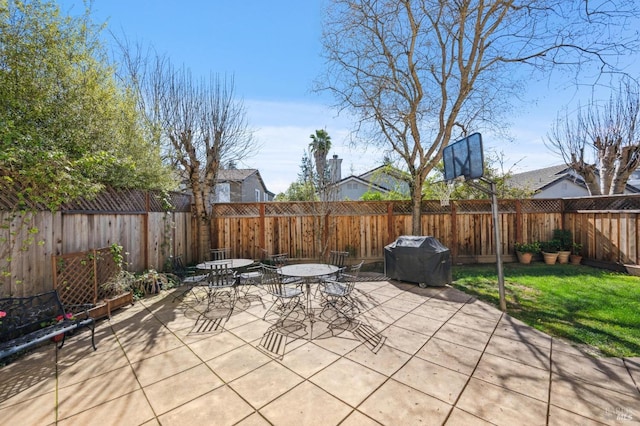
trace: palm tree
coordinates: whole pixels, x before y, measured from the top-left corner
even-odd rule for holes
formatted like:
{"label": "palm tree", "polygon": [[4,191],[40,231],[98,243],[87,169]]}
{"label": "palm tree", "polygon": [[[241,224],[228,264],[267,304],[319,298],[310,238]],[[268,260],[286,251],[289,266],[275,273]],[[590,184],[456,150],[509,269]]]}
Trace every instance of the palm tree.
{"label": "palm tree", "polygon": [[326,130],[320,129],[315,131],[315,134],[309,135],[312,141],[309,145],[312,153],[314,156],[316,169],[318,176],[320,187],[324,187],[324,183],[326,164],[326,158],[331,146],[331,139]]}

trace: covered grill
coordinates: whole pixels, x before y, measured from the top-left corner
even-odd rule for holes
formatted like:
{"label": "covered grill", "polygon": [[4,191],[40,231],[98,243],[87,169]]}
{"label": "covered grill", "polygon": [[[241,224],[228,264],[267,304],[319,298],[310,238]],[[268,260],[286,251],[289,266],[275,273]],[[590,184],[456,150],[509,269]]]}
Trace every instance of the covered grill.
{"label": "covered grill", "polygon": [[444,286],[452,282],[451,267],[451,259],[450,250],[439,242],[435,237],[427,236],[401,236],[394,242],[386,246],[384,255],[385,265],[385,274],[388,278],[403,281],[418,283],[421,287],[432,286]]}

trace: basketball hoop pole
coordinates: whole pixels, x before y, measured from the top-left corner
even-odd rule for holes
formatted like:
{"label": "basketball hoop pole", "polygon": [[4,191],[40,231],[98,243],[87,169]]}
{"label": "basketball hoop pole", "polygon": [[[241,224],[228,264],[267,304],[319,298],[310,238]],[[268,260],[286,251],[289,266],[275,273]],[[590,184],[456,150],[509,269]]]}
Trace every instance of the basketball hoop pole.
{"label": "basketball hoop pole", "polygon": [[481,177],[480,180],[490,185],[489,189],[470,181],[466,183],[480,190],[491,195],[492,214],[493,218],[494,232],[497,266],[499,293],[499,302],[501,311],[506,312],[506,304],[504,284],[504,280],[503,265],[501,253],[501,234],[499,224],[497,192],[495,181]]}

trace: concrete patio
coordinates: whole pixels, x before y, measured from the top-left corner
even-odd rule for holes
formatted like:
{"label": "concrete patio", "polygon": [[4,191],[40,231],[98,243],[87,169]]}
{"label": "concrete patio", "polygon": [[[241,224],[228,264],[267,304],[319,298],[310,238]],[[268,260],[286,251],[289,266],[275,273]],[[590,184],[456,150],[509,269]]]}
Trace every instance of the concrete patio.
{"label": "concrete patio", "polygon": [[52,343],[37,349],[0,368],[0,416],[5,424],[30,425],[269,425],[376,425],[442,424],[451,425],[509,425],[640,424],[640,359],[595,358],[577,348],[539,332],[492,307],[450,287],[422,289],[411,284],[371,279],[356,284],[363,311],[350,323],[318,318],[310,339],[310,322],[294,315],[285,325],[261,319],[270,303],[263,290],[252,285],[241,296],[227,321],[223,306],[204,314],[203,306],[191,296],[173,303],[174,290],[151,296],[115,312],[111,319],[99,321],[96,330],[97,351],[91,350],[87,332],[72,336],[59,352]]}

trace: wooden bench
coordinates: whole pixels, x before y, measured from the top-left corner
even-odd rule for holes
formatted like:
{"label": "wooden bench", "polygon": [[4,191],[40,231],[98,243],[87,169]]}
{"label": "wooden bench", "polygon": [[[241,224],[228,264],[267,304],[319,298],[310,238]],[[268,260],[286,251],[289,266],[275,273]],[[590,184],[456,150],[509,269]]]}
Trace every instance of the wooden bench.
{"label": "wooden bench", "polygon": [[0,298],[0,312],[4,313],[0,319],[0,359],[4,358],[37,345],[47,340],[60,336],[59,350],[64,345],[66,334],[82,327],[88,327],[91,331],[91,343],[94,350],[96,350],[94,338],[95,330],[95,320],[87,314],[92,305],[75,305],[63,306],[56,290],[44,293],[27,297],[18,297]]}

